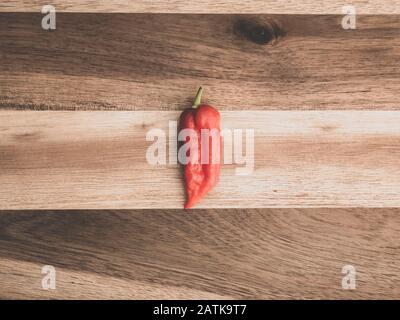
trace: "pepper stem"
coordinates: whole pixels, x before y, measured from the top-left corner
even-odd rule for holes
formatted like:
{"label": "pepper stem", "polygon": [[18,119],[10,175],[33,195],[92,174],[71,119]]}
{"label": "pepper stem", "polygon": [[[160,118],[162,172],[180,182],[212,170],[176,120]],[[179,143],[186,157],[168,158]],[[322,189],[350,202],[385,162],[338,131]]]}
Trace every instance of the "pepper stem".
{"label": "pepper stem", "polygon": [[203,90],[202,87],[199,87],[199,88],[196,95],[193,105],[193,108],[199,107],[197,106],[200,105],[201,101],[201,98]]}

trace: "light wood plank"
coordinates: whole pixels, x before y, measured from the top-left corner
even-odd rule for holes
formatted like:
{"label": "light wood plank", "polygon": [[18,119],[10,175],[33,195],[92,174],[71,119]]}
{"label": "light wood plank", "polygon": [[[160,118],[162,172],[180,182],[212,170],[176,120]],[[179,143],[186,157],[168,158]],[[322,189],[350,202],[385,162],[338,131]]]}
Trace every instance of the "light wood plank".
{"label": "light wood plank", "polygon": [[0,108],[23,109],[91,110],[96,109],[141,110],[180,110],[191,102],[199,85],[207,86],[205,99],[222,110],[363,109],[398,110],[400,105],[400,63],[400,20],[398,16],[385,15],[359,16],[356,30],[342,30],[340,15],[193,15],[157,14],[57,14],[57,31],[49,32],[41,29],[41,14],[22,14],[0,14]]}
{"label": "light wood plank", "polygon": [[[169,120],[177,120],[179,112],[152,112],[148,111],[126,112],[95,111],[91,112],[69,112],[1,111],[0,116],[0,184],[2,188],[0,195],[0,209],[78,209],[181,208],[185,199],[180,165],[150,165],[146,159],[146,150],[153,142],[146,142],[146,134],[150,129],[159,128],[168,133]],[[236,168],[243,166],[235,164],[223,166],[220,183],[199,206],[204,208],[255,207],[389,207],[400,206],[400,173],[399,168],[400,146],[400,112],[392,111],[274,111],[231,112],[222,112],[223,127],[231,129],[255,129],[253,174],[244,176],[236,175]]]}
{"label": "light wood plank", "polygon": [[[1,283],[0,298],[115,299],[119,298],[152,299],[197,298],[219,299],[223,298],[250,299],[396,299],[400,294],[400,213],[399,209],[325,209],[199,210],[188,213],[181,210],[103,211],[0,212],[0,275]],[[41,267],[48,264],[56,268],[56,290],[45,291],[41,287]],[[356,268],[356,290],[342,290],[342,266],[349,264]]]}
{"label": "light wood plank", "polygon": [[[239,0],[203,0],[199,1],[191,0],[111,0],[104,1],[86,0],[54,0],[49,2],[56,7],[57,11],[62,12],[124,12],[139,13],[143,12],[164,13],[249,13],[304,14],[342,14],[342,6],[351,4],[355,6],[359,14],[396,14],[400,13],[400,0],[354,0],[350,2],[337,0],[306,0],[298,1],[276,0],[253,0],[249,1]],[[45,0],[5,0],[0,3],[0,12],[40,12],[43,5],[47,5],[50,3]]]}

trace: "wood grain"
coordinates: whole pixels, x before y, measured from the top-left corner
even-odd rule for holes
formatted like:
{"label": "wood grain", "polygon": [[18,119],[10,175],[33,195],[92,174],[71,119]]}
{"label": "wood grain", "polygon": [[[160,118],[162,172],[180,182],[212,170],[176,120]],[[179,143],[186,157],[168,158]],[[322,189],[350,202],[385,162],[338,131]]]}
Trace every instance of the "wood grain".
{"label": "wood grain", "polygon": [[[191,0],[110,0],[106,1],[84,0],[54,0],[50,2],[60,12],[123,12],[140,13],[144,12],[163,13],[254,13],[295,14],[342,14],[342,6],[351,4],[355,6],[358,13],[363,14],[396,14],[400,13],[400,1],[396,0],[354,0],[349,2],[334,0],[306,0],[298,1],[276,0],[253,0],[249,1],[229,0],[203,0],[199,1]],[[50,4],[45,0],[37,0],[33,1],[21,0],[5,0],[0,3],[0,12],[40,12],[42,6]]]}
{"label": "wood grain", "polygon": [[[0,298],[64,298],[68,299],[133,298],[149,299],[196,298],[321,299],[397,299],[400,294],[400,209],[295,209],[227,210],[195,210],[188,213],[181,210],[103,211],[68,211],[28,212],[8,211],[0,213],[0,275],[1,283]],[[56,290],[41,290],[41,267],[48,264],[53,265],[57,272]],[[356,290],[343,290],[341,286],[343,265],[352,264],[356,269]]]}
{"label": "wood grain", "polygon": [[206,85],[205,100],[224,110],[362,109],[399,110],[399,96],[400,18],[394,15],[357,16],[357,30],[342,30],[340,15],[215,15],[145,14],[57,14],[57,30],[52,32],[41,29],[41,13],[2,13],[0,17],[0,108],[23,109],[91,110],[96,109],[131,110],[179,110],[190,104],[199,85]]}
{"label": "wood grain", "polygon": [[[400,136],[399,93],[400,21],[398,16],[400,1],[353,1],[358,12],[356,30],[342,30],[341,25],[343,3],[338,1],[193,1],[55,0],[58,30],[47,32],[41,29],[41,1],[8,0],[0,2],[0,26],[0,137],[0,209],[51,209],[55,211],[0,211],[0,298],[51,299],[250,299],[354,299],[397,299],[400,295],[400,208],[325,208],[341,206],[385,207],[400,206],[400,183],[399,170]],[[184,197],[179,166],[150,167],[144,160],[146,131],[155,126],[165,128],[169,119],[176,119],[178,113],[159,110],[180,110],[189,106],[199,85],[206,85],[205,101],[220,107],[226,126],[256,128],[255,171],[253,177],[234,176],[235,166],[224,166],[221,183],[202,203],[204,208],[244,207],[240,209],[165,210],[182,207]],[[57,290],[41,289],[41,268],[49,263],[57,269]],[[355,265],[357,272],[357,290],[343,290],[341,268],[347,264]],[[12,111],[27,110],[145,110],[132,112],[36,112]],[[161,208],[154,210],[83,210],[56,211],[68,208]],[[319,209],[247,209],[266,206],[294,207],[315,205]],[[259,112],[254,110],[292,110],[288,112]],[[324,112],[295,112],[316,109]]]}
{"label": "wood grain", "polygon": [[[169,120],[177,121],[179,112],[121,111],[65,112],[1,111],[0,116],[0,184],[2,188],[0,195],[0,209],[104,209],[181,208],[185,200],[180,165],[172,164],[151,165],[146,159],[146,151],[155,141],[145,141],[148,130],[159,128],[168,135]],[[245,165],[236,163],[223,166],[220,182],[199,206],[206,208],[316,207],[391,207],[400,206],[400,176],[399,167],[400,145],[400,111],[257,111],[249,112],[222,112],[223,128],[236,129],[253,129],[255,133],[254,144],[254,157],[250,154],[248,159],[254,159],[254,170],[248,175],[237,175],[236,169]]]}

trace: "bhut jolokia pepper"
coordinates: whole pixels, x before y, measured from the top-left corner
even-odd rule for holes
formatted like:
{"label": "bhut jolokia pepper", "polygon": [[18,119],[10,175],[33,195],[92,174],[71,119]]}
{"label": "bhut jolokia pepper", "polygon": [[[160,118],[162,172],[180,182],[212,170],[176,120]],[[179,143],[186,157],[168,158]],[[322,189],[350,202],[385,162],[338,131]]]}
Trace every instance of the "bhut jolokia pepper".
{"label": "bhut jolokia pepper", "polygon": [[[192,108],[188,108],[183,111],[180,117],[179,126],[179,130],[187,129],[191,129],[195,134],[196,143],[192,144],[197,152],[197,156],[184,165],[185,189],[186,187],[187,200],[184,206],[185,209],[191,208],[200,200],[215,186],[218,181],[220,172],[221,139],[220,128],[220,114],[215,108],[209,105],[201,103],[202,88],[200,87],[198,91]],[[203,132],[209,133],[209,136],[202,136]],[[190,142],[190,138],[186,137],[186,144]],[[191,149],[186,155],[190,156]]]}

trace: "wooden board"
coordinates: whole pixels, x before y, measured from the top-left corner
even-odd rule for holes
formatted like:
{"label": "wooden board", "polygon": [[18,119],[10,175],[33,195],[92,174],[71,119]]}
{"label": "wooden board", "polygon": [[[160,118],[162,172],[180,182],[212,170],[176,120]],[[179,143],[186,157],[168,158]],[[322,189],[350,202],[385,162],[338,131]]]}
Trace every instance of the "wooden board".
{"label": "wooden board", "polygon": [[125,12],[140,13],[144,12],[163,13],[274,13],[297,14],[342,14],[342,6],[351,4],[355,6],[358,13],[363,14],[396,14],[400,13],[400,0],[354,0],[350,2],[335,0],[306,0],[298,1],[276,0],[253,0],[249,1],[229,0],[196,0],[112,0],[104,1],[82,0],[54,0],[50,2],[43,0],[30,1],[22,0],[5,0],[0,3],[0,12],[40,12],[43,5],[53,4],[58,12]]}
{"label": "wooden board", "polygon": [[[0,216],[0,275],[1,283],[0,298],[62,298],[73,299],[126,298],[145,299],[200,298],[313,299],[397,299],[400,295],[400,266],[399,262],[400,224],[400,209],[329,209],[325,209],[199,210],[188,212],[180,210],[102,211],[3,212]],[[44,265],[53,265],[56,269],[56,290],[42,290],[41,283],[43,276],[40,271]],[[356,268],[356,290],[342,290],[342,267],[349,264]]]}
{"label": "wooden board", "polygon": [[400,109],[400,63],[400,20],[398,16],[386,15],[358,16],[357,30],[342,30],[340,15],[212,15],[138,14],[57,14],[57,29],[53,32],[41,29],[41,13],[2,14],[0,16],[0,108],[23,109],[91,110],[95,109],[132,110],[180,110],[190,104],[199,85],[207,86],[204,99],[224,110],[385,109]]}
{"label": "wooden board", "polygon": [[[2,188],[0,195],[0,209],[77,209],[182,208],[184,196],[181,169],[179,165],[168,164],[150,165],[146,158],[147,148],[155,142],[146,142],[146,135],[149,130],[159,128],[168,135],[169,121],[176,121],[180,114],[176,112],[112,112],[108,111],[72,112],[1,111],[0,116],[0,184]],[[231,129],[254,129],[254,170],[248,175],[237,175],[236,169],[243,166],[235,163],[223,166],[220,183],[198,207],[209,208],[313,207],[387,207],[400,206],[400,173],[399,169],[400,145],[400,111],[260,111],[244,112],[222,112],[223,127]],[[239,143],[245,151],[247,146],[243,143]]]}
{"label": "wooden board", "polygon": [[[41,27],[43,1],[6,0],[0,4],[0,24],[0,217],[0,298],[51,299],[182,299],[186,298],[321,299],[397,299],[400,295],[400,217],[398,208],[326,208],[330,206],[399,206],[399,93],[400,19],[400,1],[352,1],[357,11],[357,30],[342,30],[341,25],[343,1],[238,1],[128,0],[94,1],[80,0],[52,1],[57,11],[57,31],[44,31]],[[176,119],[179,110],[189,106],[199,85],[206,86],[204,100],[222,109],[225,123],[247,125],[247,118],[257,127],[255,180],[233,176],[235,166],[224,166],[221,184],[202,203],[202,207],[244,206],[239,209],[168,210],[160,208],[181,208],[184,198],[179,166],[149,167],[143,157],[146,147],[145,132],[155,124],[165,126],[168,119]],[[342,267],[349,264],[356,268],[357,290],[342,290]],[[50,264],[57,270],[56,290],[43,290],[41,268]],[[15,110],[132,110],[136,112],[28,112]],[[248,209],[256,205],[281,206],[324,206],[316,209]],[[137,206],[161,209],[115,210]],[[55,211],[35,211],[14,209],[45,208]],[[84,210],[80,208],[109,208],[113,210]],[[55,210],[62,208],[78,208],[72,211]],[[294,110],[321,110],[305,113]],[[257,184],[256,193],[249,193]]]}

